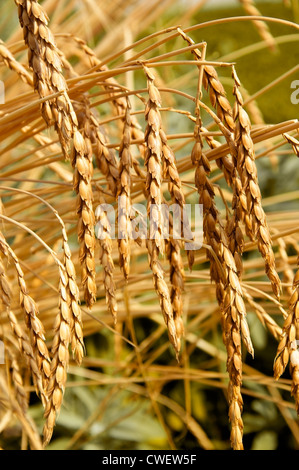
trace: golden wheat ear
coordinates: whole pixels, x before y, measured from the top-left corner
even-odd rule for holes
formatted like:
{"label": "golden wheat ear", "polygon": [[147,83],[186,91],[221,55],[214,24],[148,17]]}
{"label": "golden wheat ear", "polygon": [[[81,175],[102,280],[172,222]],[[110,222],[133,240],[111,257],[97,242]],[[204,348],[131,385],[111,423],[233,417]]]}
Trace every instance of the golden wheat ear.
{"label": "golden wheat ear", "polygon": [[253,240],[257,238],[258,248],[265,262],[265,271],[271,283],[274,294],[279,298],[282,290],[280,279],[276,269],[275,258],[272,246],[272,242],[266,216],[262,204],[262,198],[258,180],[258,175],[255,160],[255,152],[254,145],[251,134],[251,123],[248,115],[243,107],[243,99],[240,90],[241,85],[235,70],[233,68],[233,76],[235,83],[234,93],[236,98],[235,114],[235,118],[237,122],[236,141],[238,152],[238,169],[243,187],[243,190],[246,195],[247,201],[247,215],[250,222],[247,226]]}
{"label": "golden wheat ear", "polygon": [[161,130],[162,126],[160,113],[161,101],[160,94],[155,85],[155,77],[151,70],[144,66],[144,70],[147,80],[147,86],[149,99],[146,106],[145,113],[147,124],[144,137],[146,145],[145,167],[147,171],[145,191],[147,195],[147,211],[151,218],[151,227],[154,231],[154,236],[149,232],[147,236],[146,246],[148,251],[149,263],[153,276],[154,286],[158,296],[163,317],[168,329],[168,334],[177,356],[179,352],[179,341],[175,323],[172,304],[169,291],[162,266],[159,260],[159,255],[164,253],[165,249],[165,243],[163,231],[162,211],[158,209],[162,207],[162,151]]}

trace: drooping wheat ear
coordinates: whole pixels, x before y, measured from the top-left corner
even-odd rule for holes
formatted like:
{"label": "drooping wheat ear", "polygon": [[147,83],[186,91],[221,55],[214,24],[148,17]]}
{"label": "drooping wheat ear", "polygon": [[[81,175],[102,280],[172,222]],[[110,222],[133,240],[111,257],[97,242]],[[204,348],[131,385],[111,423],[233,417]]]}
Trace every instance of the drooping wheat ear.
{"label": "drooping wheat ear", "polygon": [[25,68],[25,67],[16,60],[10,51],[6,46],[4,42],[0,39],[0,56],[3,60],[7,67],[18,74],[22,81],[30,86],[33,86],[33,79],[32,77]]}
{"label": "drooping wheat ear", "polygon": [[[113,103],[115,107],[117,115],[125,115],[127,106],[126,97],[122,96],[115,96],[115,86],[118,87],[118,81],[113,77],[109,77],[104,80],[105,83],[104,86],[108,92],[110,92],[113,99]],[[96,67],[100,71],[108,71],[109,69],[107,65],[101,63],[101,62],[95,54],[93,50],[87,46],[86,42],[80,38],[73,36],[73,38],[82,49],[88,56],[92,67]],[[131,116],[130,123],[131,136],[132,140],[143,140],[143,133],[140,125],[137,120],[135,116]],[[144,148],[143,144],[140,145]]]}
{"label": "drooping wheat ear", "polygon": [[131,106],[128,98],[123,130],[123,134],[119,152],[120,163],[120,167],[119,171],[120,175],[119,179],[118,198],[118,237],[119,259],[119,263],[126,279],[128,279],[130,268],[130,239],[132,235],[131,232],[131,221],[130,217],[132,204],[131,197],[131,180],[132,158],[130,147],[131,139],[131,121],[130,110]]}
{"label": "drooping wheat ear", "polygon": [[160,94],[154,83],[155,77],[151,71],[144,65],[144,71],[147,78],[147,84],[149,99],[145,111],[145,115],[147,122],[144,139],[146,144],[145,166],[147,171],[145,191],[147,195],[147,209],[150,220],[150,228],[147,239],[147,247],[150,267],[153,274],[154,286],[160,301],[160,305],[165,322],[167,326],[170,340],[177,355],[179,351],[179,344],[178,340],[169,290],[165,280],[162,266],[159,260],[159,254],[163,254],[165,247],[163,229],[162,198],[162,144],[160,132],[161,130],[161,118],[159,110],[161,106],[161,101]]}
{"label": "drooping wheat ear", "polygon": [[[289,263],[289,259],[287,251],[287,244],[284,238],[277,238],[278,250],[280,260],[283,283],[288,284],[285,288],[286,293],[290,296],[292,295],[293,289],[292,285],[293,281],[294,273]],[[278,230],[274,232],[278,233]]]}
{"label": "drooping wheat ear", "polygon": [[40,395],[43,405],[45,406],[47,399],[46,392],[43,386],[41,374],[28,336],[24,330],[19,323],[13,312],[7,307],[7,314],[8,318],[13,334],[17,338],[19,345],[20,352],[25,356],[31,372],[33,381],[36,391]]}
{"label": "drooping wheat ear", "polygon": [[[276,49],[276,43],[274,38],[271,33],[269,28],[266,22],[253,20],[253,22],[262,39],[266,42],[268,46],[272,51]],[[256,6],[254,0],[240,0],[241,4],[243,5],[244,9],[248,15],[253,16],[263,16]]]}
{"label": "drooping wheat ear", "polygon": [[0,250],[3,255],[12,259],[17,273],[18,282],[20,290],[20,304],[24,311],[26,326],[29,329],[32,347],[35,355],[36,361],[42,377],[43,388],[45,391],[50,375],[50,360],[47,346],[46,345],[43,325],[38,317],[39,312],[36,304],[29,294],[24,277],[24,275],[16,255],[7,243],[2,233],[0,233]]}
{"label": "drooping wheat ear", "polygon": [[0,260],[0,294],[3,307],[5,307],[11,329],[18,342],[20,352],[25,356],[30,369],[37,394],[40,394],[43,404],[46,404],[46,397],[39,368],[28,336],[17,320],[14,314],[10,309],[12,297],[10,286],[6,274],[5,268],[1,259]]}
{"label": "drooping wheat ear", "polygon": [[292,387],[291,392],[295,399],[297,412],[299,416],[299,326],[298,328],[299,320],[299,268],[295,275],[293,283],[293,292],[290,298],[289,305],[289,314],[284,323],[283,332],[277,351],[274,363],[274,377],[278,380],[285,370],[290,360],[290,370],[292,378]]}
{"label": "drooping wheat ear", "polygon": [[[104,87],[112,99],[112,102],[115,108],[116,114],[125,118],[126,112],[126,97],[122,96],[117,96],[115,92],[119,87],[117,80],[113,77],[109,77],[104,80]],[[88,47],[85,41],[73,35],[72,34],[72,39],[76,42],[79,47],[89,59],[92,67],[100,71],[109,71],[108,66],[102,63],[97,57],[92,49]],[[130,121],[130,125],[131,139],[140,141],[139,148],[140,154],[144,159],[145,147],[143,140],[144,135],[140,125],[134,115],[132,115]],[[99,157],[97,161],[100,171],[102,167],[101,157],[102,153],[107,162],[108,167],[112,163],[114,166],[113,159],[114,159],[112,150],[103,148],[104,151],[99,152]],[[133,165],[137,175],[143,177],[137,160],[133,155]],[[101,131],[100,146],[105,145],[107,139],[106,138],[104,132]],[[112,176],[115,171],[111,171]]]}
{"label": "drooping wheat ear", "polygon": [[80,306],[79,288],[76,282],[76,274],[74,265],[72,259],[71,253],[65,228],[63,227],[62,231],[63,241],[64,264],[65,268],[67,297],[69,303],[69,307],[71,318],[71,346],[74,357],[78,365],[81,364],[84,354],[84,342],[83,333],[82,314]]}
{"label": "drooping wheat ear", "polygon": [[103,270],[103,280],[107,306],[115,324],[117,321],[117,315],[118,309],[116,297],[116,289],[114,279],[114,264],[112,254],[113,250],[111,232],[111,225],[107,215],[106,203],[104,198],[101,194],[100,199],[100,205],[96,208],[97,232],[97,237],[99,241],[100,251],[100,260]]}
{"label": "drooping wheat ear", "polygon": [[0,257],[0,295],[1,301],[4,307],[9,308],[11,304],[11,300],[12,296],[11,290],[6,274],[5,267],[4,267],[2,259]]}
{"label": "drooping wheat ear", "polygon": [[243,107],[243,100],[240,90],[241,84],[234,68],[233,69],[233,76],[235,83],[234,92],[236,99],[234,113],[237,124],[236,139],[238,150],[238,169],[241,180],[247,199],[247,206],[249,222],[246,226],[251,235],[251,239],[257,239],[258,244],[258,248],[265,262],[265,271],[271,283],[274,294],[279,298],[281,291],[281,282],[276,269],[275,262],[270,233],[265,214],[262,205],[256,165],[255,160],[255,151],[253,141],[251,135],[251,125],[249,117]]}
{"label": "drooping wheat ear", "polygon": [[299,294],[298,290],[299,282],[299,271],[297,271],[294,280],[293,288],[294,288],[289,304],[289,308],[290,312],[284,323],[282,337],[277,350],[277,354],[274,363],[274,375],[277,380],[283,374],[290,360],[290,366],[293,383],[292,384],[292,393],[295,398],[297,411],[299,415],[299,360],[298,341],[299,337],[298,330],[298,316]]}
{"label": "drooping wheat ear", "polygon": [[[186,245],[181,241],[181,237],[190,241],[194,238],[185,213],[185,197],[182,188],[181,180],[177,169],[175,156],[171,148],[168,144],[166,134],[161,127],[160,134],[162,145],[162,159],[164,167],[164,177],[169,180],[168,187],[171,197],[171,201],[174,206],[174,211],[173,215],[169,214],[169,218],[170,238],[166,245],[167,257],[170,263],[170,273],[171,291],[170,295],[173,309],[173,315],[177,333],[178,341],[178,349],[181,345],[180,342],[184,332],[184,326],[182,317],[183,313],[183,301],[182,296],[184,289],[185,276],[181,250]],[[189,268],[191,271],[194,261],[194,250],[187,250]],[[175,229],[180,231],[179,238],[175,232]],[[177,218],[180,221],[179,228],[176,222]]]}
{"label": "drooping wheat ear", "polygon": [[81,245],[80,256],[82,263],[82,276],[84,288],[84,294],[86,302],[89,307],[95,302],[96,293],[94,259],[94,217],[92,205],[92,189],[91,185],[92,167],[90,153],[90,149],[85,146],[83,137],[78,130],[78,120],[72,104],[68,95],[68,88],[62,73],[60,56],[52,34],[48,26],[48,18],[42,7],[38,4],[37,0],[14,0],[19,8],[19,18],[24,34],[24,39],[29,51],[29,64],[33,71],[34,86],[42,99],[53,93],[59,93],[59,97],[43,102],[41,110],[44,119],[48,126],[54,124],[65,156],[67,159],[70,144],[72,137],[74,142],[72,156],[72,163],[75,170],[74,181],[74,187],[78,195],[77,209],[79,221],[78,228],[78,234]]}
{"label": "drooping wheat ear", "polygon": [[55,424],[56,417],[60,410],[63,398],[67,376],[67,372],[69,364],[69,346],[71,339],[72,324],[73,320],[70,309],[70,302],[68,286],[68,277],[66,271],[59,266],[60,281],[59,282],[59,312],[56,318],[54,326],[54,336],[52,348],[52,352],[51,371],[47,391],[48,400],[45,409],[44,415],[46,420],[43,431],[45,447],[50,442]]}
{"label": "drooping wheat ear", "polygon": [[173,316],[177,338],[177,346],[179,351],[181,348],[181,339],[184,335],[183,310],[183,297],[185,277],[184,267],[181,254],[181,245],[180,241],[174,238],[173,221],[171,214],[169,215],[170,237],[166,244],[167,257],[170,265],[170,273],[171,291],[170,295],[173,311]]}
{"label": "drooping wheat ear", "polygon": [[299,157],[299,141],[292,136],[289,136],[291,135],[284,133],[286,134],[283,134],[284,137],[287,142],[292,145],[293,150],[296,156]]}
{"label": "drooping wheat ear", "polygon": [[215,203],[215,195],[213,186],[210,182],[208,176],[211,170],[209,161],[204,154],[200,134],[201,125],[200,111],[196,109],[197,120],[194,132],[195,142],[191,155],[193,165],[196,167],[195,174],[195,182],[199,195],[199,203],[203,205],[203,226],[206,243],[210,246],[217,258],[217,263],[209,250],[208,255],[210,262],[211,279],[216,282],[216,293],[218,302],[222,312],[223,337],[227,352],[227,368],[229,375],[229,415],[231,423],[231,441],[233,449],[242,449],[243,422],[241,417],[242,409],[242,398],[240,390],[242,379],[242,368],[241,335],[249,353],[254,353],[246,318],[246,311],[243,299],[243,294],[238,275],[235,260],[229,248],[229,243]]}
{"label": "drooping wheat ear", "polygon": [[[232,109],[230,104],[226,96],[226,93],[222,84],[219,79],[218,74],[216,70],[213,66],[205,65],[203,75],[203,84],[205,88],[209,93],[210,100],[213,107],[217,110],[217,114],[221,121],[226,125],[229,130],[234,131],[234,123]],[[183,31],[179,28],[177,28],[178,32],[182,37],[189,45],[193,45],[194,43],[193,39],[190,37]],[[198,49],[194,49],[191,53],[195,56],[196,60],[201,60],[201,53]]]}
{"label": "drooping wheat ear", "polygon": [[74,168],[74,188],[77,193],[77,201],[78,229],[78,237],[80,244],[79,258],[81,263],[82,283],[84,290],[84,296],[87,306],[91,307],[96,300],[95,263],[95,241],[94,226],[95,220],[93,208],[93,196],[91,180],[93,175],[92,152],[91,144],[85,129],[81,133],[77,130],[74,134],[74,144],[72,154],[72,164]]}
{"label": "drooping wheat ear", "polygon": [[19,364],[19,360],[17,352],[14,349],[12,344],[7,344],[9,340],[9,335],[5,342],[6,357],[10,360],[10,367],[11,379],[12,385],[16,399],[22,410],[24,413],[28,408],[28,404],[29,398],[28,394],[25,390]]}
{"label": "drooping wheat ear", "polygon": [[59,93],[58,97],[43,102],[41,106],[42,115],[48,126],[54,123],[65,155],[67,157],[73,130],[77,125],[77,119],[68,95],[66,83],[61,71],[61,62],[54,38],[48,26],[48,19],[44,10],[39,4],[37,0],[15,0],[19,10],[19,20],[23,29],[24,39],[29,51],[29,64],[33,71],[33,78],[34,88],[42,99],[54,93]]}
{"label": "drooping wheat ear", "polygon": [[108,138],[103,129],[95,121],[91,128],[92,134],[92,140],[95,145],[95,155],[96,163],[98,167],[101,172],[106,178],[108,185],[108,187],[113,195],[115,196],[117,191],[119,179],[119,172],[118,163],[115,155],[113,149],[109,149],[107,145],[109,143]]}

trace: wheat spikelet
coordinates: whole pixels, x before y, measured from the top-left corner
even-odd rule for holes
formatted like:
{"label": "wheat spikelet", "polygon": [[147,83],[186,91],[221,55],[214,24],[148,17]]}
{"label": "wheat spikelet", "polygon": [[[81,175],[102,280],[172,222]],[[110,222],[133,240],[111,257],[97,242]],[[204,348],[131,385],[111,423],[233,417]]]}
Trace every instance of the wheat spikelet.
{"label": "wheat spikelet", "polygon": [[248,216],[251,222],[246,226],[250,230],[252,239],[257,239],[258,243],[258,248],[265,262],[265,267],[266,273],[271,283],[273,291],[278,298],[280,296],[281,288],[281,283],[275,267],[275,259],[272,247],[271,238],[265,214],[262,206],[256,166],[254,145],[251,136],[251,124],[248,116],[246,112],[243,108],[243,100],[240,91],[240,82],[237,76],[235,69],[233,69],[233,76],[235,83],[234,93],[236,98],[235,113],[235,117],[237,122],[236,141],[238,148],[238,168],[244,190],[247,200]]}

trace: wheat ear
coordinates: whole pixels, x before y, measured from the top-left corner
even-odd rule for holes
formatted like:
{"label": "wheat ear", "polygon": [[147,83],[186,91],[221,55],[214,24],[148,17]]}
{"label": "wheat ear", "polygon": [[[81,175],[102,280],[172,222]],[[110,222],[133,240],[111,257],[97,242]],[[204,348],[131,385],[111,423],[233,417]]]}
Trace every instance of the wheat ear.
{"label": "wheat ear", "polygon": [[113,249],[112,249],[111,226],[105,208],[106,203],[102,194],[100,197],[100,204],[96,210],[96,217],[98,230],[97,237],[99,241],[100,251],[100,260],[103,270],[103,280],[107,306],[115,324],[117,321],[117,316],[118,308],[116,298],[116,289],[114,279],[114,264],[112,255]]}
{"label": "wheat ear", "polygon": [[[26,412],[28,408],[28,404],[29,398],[28,394],[25,390],[23,381],[20,370],[19,363],[20,362],[14,349],[11,344],[7,344],[7,337],[5,343],[6,356],[10,362],[10,368],[11,380],[14,392],[15,397],[19,405],[23,412]],[[8,339],[9,341],[9,336]]]}
{"label": "wheat ear", "polygon": [[[274,38],[271,33],[269,28],[266,22],[253,20],[253,22],[262,39],[266,42],[269,48],[273,51],[276,47],[276,43]],[[248,15],[253,16],[262,16],[261,12],[258,9],[255,4],[254,0],[240,0],[241,4],[243,5],[244,9]]]}
{"label": "wheat ear", "polygon": [[15,0],[19,10],[19,20],[23,29],[24,39],[29,51],[29,64],[33,71],[34,86],[40,97],[44,98],[52,94],[60,94],[56,98],[44,101],[41,106],[42,115],[48,126],[54,123],[65,156],[67,159],[71,140],[73,138],[73,148],[72,163],[75,171],[74,180],[74,188],[78,195],[77,211],[79,220],[78,229],[78,234],[81,245],[80,254],[82,265],[82,276],[86,302],[89,307],[95,302],[96,294],[94,259],[94,248],[95,244],[94,229],[94,216],[92,204],[93,197],[91,184],[92,168],[89,149],[85,146],[83,137],[78,130],[78,120],[72,104],[68,95],[68,88],[62,72],[60,55],[53,36],[48,26],[48,19],[44,10],[36,0]]}
{"label": "wheat ear", "polygon": [[31,75],[30,75],[23,65],[18,62],[14,57],[3,41],[0,38],[0,56],[3,60],[7,67],[18,74],[22,81],[32,87],[33,85],[33,79]]}
{"label": "wheat ear", "polygon": [[119,213],[118,220],[119,221],[118,234],[119,263],[126,279],[128,279],[130,268],[130,249],[131,227],[131,221],[130,217],[132,204],[131,197],[131,180],[132,158],[130,149],[131,137],[131,121],[130,110],[131,106],[128,98],[125,116],[122,141],[119,152],[120,162],[120,170],[119,168],[120,175],[119,179],[118,200],[120,203],[118,206]]}
{"label": "wheat ear", "polygon": [[241,84],[234,68],[233,69],[233,76],[235,83],[234,92],[236,99],[234,114],[237,122],[237,128],[235,136],[238,150],[238,169],[245,194],[247,198],[247,215],[250,220],[247,227],[251,234],[252,239],[257,239],[258,243],[258,248],[265,262],[265,267],[266,273],[271,283],[273,291],[278,298],[281,292],[281,282],[276,270],[275,262],[270,233],[265,214],[262,205],[256,165],[255,162],[255,153],[254,146],[251,135],[251,125],[249,117],[243,107],[243,101],[240,89]]}
{"label": "wheat ear", "polygon": [[[203,68],[203,84],[205,88],[209,93],[210,102],[214,108],[216,108],[218,117],[227,127],[230,131],[234,131],[234,123],[232,109],[230,104],[226,96],[226,93],[222,84],[218,76],[216,69],[212,66],[205,65]],[[177,30],[182,37],[189,45],[193,45],[194,43],[193,39],[186,34],[181,28],[177,28]],[[198,49],[193,49],[192,53],[199,62],[202,58],[202,54]]]}
{"label": "wheat ear", "polygon": [[[171,198],[171,202],[175,205],[175,214],[169,216],[170,239],[167,243],[167,256],[170,263],[170,271],[171,291],[170,295],[173,309],[173,314],[178,340],[178,348],[180,349],[181,338],[184,333],[184,326],[182,317],[183,313],[183,301],[182,296],[184,289],[185,277],[184,266],[181,253],[181,249],[184,245],[174,232],[174,224],[173,217],[179,217],[181,222],[180,227],[181,237],[191,241],[193,237],[191,229],[185,216],[185,197],[182,188],[181,181],[177,167],[175,156],[171,148],[168,144],[166,134],[161,127],[160,134],[162,145],[162,159],[164,167],[164,177],[169,180],[168,187]],[[191,271],[194,261],[194,250],[187,250],[189,268]]]}
{"label": "wheat ear", "polygon": [[54,122],[65,156],[68,154],[70,140],[72,136],[73,128],[77,126],[77,119],[67,93],[67,86],[61,71],[61,62],[54,38],[48,26],[48,19],[43,7],[39,4],[37,0],[15,0],[19,10],[19,20],[23,29],[24,39],[29,51],[29,64],[33,71],[33,81],[35,89],[42,99],[57,92],[59,96],[53,99],[45,101],[41,104],[41,113],[49,127]]}
{"label": "wheat ear", "polygon": [[54,336],[52,348],[52,352],[51,371],[47,391],[48,400],[45,409],[44,415],[46,420],[43,431],[44,439],[44,447],[50,442],[53,432],[57,415],[60,411],[67,379],[67,372],[69,364],[69,352],[68,350],[71,339],[72,318],[70,310],[70,301],[68,293],[68,277],[65,271],[59,266],[60,281],[59,284],[59,312],[56,318],[54,326]]}
{"label": "wheat ear", "polygon": [[144,139],[146,144],[145,164],[147,173],[145,191],[148,199],[147,208],[150,219],[151,229],[146,242],[147,246],[150,267],[152,271],[154,284],[155,289],[159,298],[161,310],[167,327],[170,340],[177,354],[179,351],[179,344],[170,296],[169,290],[165,280],[162,266],[159,260],[159,254],[163,254],[165,246],[163,235],[162,204],[162,143],[160,134],[161,128],[161,118],[159,108],[161,105],[161,100],[159,92],[154,83],[155,78],[151,70],[144,66],[144,71],[147,78],[147,83],[149,99],[146,106],[145,115],[147,122]]}
{"label": "wheat ear", "polygon": [[290,368],[292,379],[292,387],[291,392],[295,399],[297,412],[299,416],[299,349],[298,351],[299,331],[298,325],[299,317],[299,270],[298,268],[293,281],[293,291],[289,303],[289,314],[285,320],[283,327],[283,333],[277,349],[277,352],[274,363],[274,375],[277,380],[284,372],[290,360]]}
{"label": "wheat ear", "polygon": [[38,366],[41,373],[44,391],[46,389],[50,374],[50,360],[47,346],[46,345],[44,333],[44,328],[38,317],[38,307],[28,292],[23,272],[19,263],[17,256],[7,243],[2,233],[0,233],[0,250],[4,256],[12,258],[17,274],[18,282],[20,290],[20,304],[24,311],[26,324],[30,332],[31,342]]}

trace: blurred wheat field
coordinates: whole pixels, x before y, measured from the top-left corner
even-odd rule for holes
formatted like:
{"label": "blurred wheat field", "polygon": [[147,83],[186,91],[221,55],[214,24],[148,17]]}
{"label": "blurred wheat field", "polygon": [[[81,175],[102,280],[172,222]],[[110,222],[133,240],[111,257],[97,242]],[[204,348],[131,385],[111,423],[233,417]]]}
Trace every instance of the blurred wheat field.
{"label": "blurred wheat field", "polygon": [[[0,371],[0,447],[6,450],[24,449],[93,450],[151,449],[254,450],[298,449],[299,365],[298,340],[298,189],[299,176],[298,107],[291,98],[298,75],[298,2],[281,1],[274,4],[240,0],[237,6],[210,9],[210,1],[178,2],[173,0],[108,2],[101,1],[2,0],[0,27],[0,79],[4,84],[5,98],[0,106],[1,199],[0,274],[1,297],[0,338],[5,349]],[[131,229],[137,203],[149,213],[154,206],[177,204],[181,219],[185,206],[203,205],[203,248],[187,251],[189,239],[176,240],[172,218],[168,238],[163,237],[161,213],[155,214],[155,239],[133,239]],[[111,222],[104,203],[117,210],[122,239],[111,237]],[[119,197],[125,202],[121,209],[116,205]]]}

